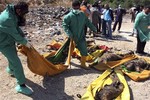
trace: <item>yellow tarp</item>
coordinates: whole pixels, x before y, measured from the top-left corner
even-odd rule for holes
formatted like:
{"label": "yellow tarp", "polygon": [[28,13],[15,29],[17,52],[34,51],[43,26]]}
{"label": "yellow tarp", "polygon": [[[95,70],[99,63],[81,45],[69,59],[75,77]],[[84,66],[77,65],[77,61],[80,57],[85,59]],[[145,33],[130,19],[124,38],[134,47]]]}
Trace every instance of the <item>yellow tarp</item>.
{"label": "yellow tarp", "polygon": [[113,68],[117,67],[126,62],[137,58],[137,56],[135,55],[126,55],[122,60],[112,61],[107,62],[106,64],[104,63],[99,62],[97,65],[93,66],[95,68],[99,70],[105,70],[109,68]]}
{"label": "yellow tarp", "polygon": [[[93,61],[104,53],[104,50],[96,50],[96,51],[90,54],[88,54],[87,58],[86,56],[86,61],[89,62],[93,62]],[[80,57],[81,57],[80,51],[76,48],[74,50],[74,56],[75,54]]]}
{"label": "yellow tarp", "polygon": [[[139,81],[144,80],[148,78],[150,78],[150,70],[144,70],[141,72],[140,73],[136,72],[131,72],[129,73],[123,70],[124,73],[133,80],[135,81]],[[138,58],[142,58],[145,59],[149,64],[150,62],[150,58],[148,57],[140,57]]]}
{"label": "yellow tarp", "polygon": [[68,66],[61,64],[55,65],[50,62],[47,60],[41,55],[33,48],[30,49],[24,46],[23,45],[20,49],[20,52],[27,56],[27,63],[28,67],[33,73],[44,76],[44,75],[48,74],[46,75],[54,75],[62,72],[67,69]]}
{"label": "yellow tarp", "polygon": [[[119,66],[128,61],[133,60],[137,58],[139,58],[139,56],[133,55],[129,55],[125,56],[122,60],[114,61],[110,61],[105,64],[104,63],[100,63],[94,66],[93,67],[97,69],[102,71],[103,70],[107,70],[109,68],[114,68]],[[150,70],[145,70],[140,73],[136,72],[131,72],[129,73],[123,70],[122,70],[125,74],[133,80],[136,81],[140,81],[146,79],[150,77]],[[141,57],[144,58],[149,64],[150,62],[150,58],[145,57]]]}
{"label": "yellow tarp", "polygon": [[[107,84],[111,84],[112,82],[111,78],[109,77],[107,77],[111,74],[112,70],[111,69],[107,69],[106,71],[95,80],[88,86],[86,93],[82,96],[81,100],[94,100],[94,99],[97,89],[101,89],[102,88]],[[116,73],[120,81],[123,83],[124,87],[123,92],[114,100],[130,100],[130,94],[128,85],[121,70],[117,69],[115,69],[115,73]]]}
{"label": "yellow tarp", "polygon": [[[34,48],[35,47],[30,48],[30,49],[25,46],[24,47],[23,45],[19,47],[18,51],[19,51],[26,56],[27,56],[27,63],[28,67],[33,73],[44,76],[45,75],[54,75],[62,72],[67,69],[69,64],[70,64],[70,55],[71,57],[70,53],[68,55],[66,62],[63,64],[54,64],[46,59],[46,57],[56,56],[54,55],[57,54],[62,47],[63,48],[63,44],[61,48],[60,49],[56,52],[52,52],[48,53],[44,55],[40,55]],[[67,46],[69,47],[69,51],[67,52],[72,52],[70,51],[73,49],[71,49],[72,47]],[[70,44],[72,43],[71,41]],[[67,41],[69,40],[65,40]],[[66,42],[64,44],[65,45]],[[72,46],[71,44],[70,46]],[[69,61],[68,59],[69,57]]]}

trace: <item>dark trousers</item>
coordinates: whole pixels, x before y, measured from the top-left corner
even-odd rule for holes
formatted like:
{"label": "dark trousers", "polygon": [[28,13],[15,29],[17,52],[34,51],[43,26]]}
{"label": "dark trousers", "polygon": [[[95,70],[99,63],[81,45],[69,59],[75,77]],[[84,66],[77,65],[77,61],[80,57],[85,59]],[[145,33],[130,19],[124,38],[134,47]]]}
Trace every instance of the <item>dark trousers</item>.
{"label": "dark trousers", "polygon": [[[97,31],[98,32],[99,32],[99,28],[98,24],[100,23],[91,23],[96,27]],[[91,29],[89,35],[93,34],[94,38],[96,35],[96,33],[91,31]]]}
{"label": "dark trousers", "polygon": [[120,29],[122,24],[122,20],[117,20],[119,21],[115,21],[113,28],[113,30],[114,32],[118,23],[118,32]]}
{"label": "dark trousers", "polygon": [[84,29],[84,34],[87,35],[87,26],[85,26]]}
{"label": "dark trousers", "polygon": [[99,18],[99,23],[98,32],[101,32],[101,23],[102,21],[100,17]]}
{"label": "dark trousers", "polygon": [[105,35],[106,35],[106,22],[103,18],[102,20],[102,34]]}
{"label": "dark trousers", "polygon": [[139,32],[137,35],[137,45],[136,52],[139,53],[143,53],[144,51],[144,47],[145,49],[146,42],[141,42],[139,36]]}

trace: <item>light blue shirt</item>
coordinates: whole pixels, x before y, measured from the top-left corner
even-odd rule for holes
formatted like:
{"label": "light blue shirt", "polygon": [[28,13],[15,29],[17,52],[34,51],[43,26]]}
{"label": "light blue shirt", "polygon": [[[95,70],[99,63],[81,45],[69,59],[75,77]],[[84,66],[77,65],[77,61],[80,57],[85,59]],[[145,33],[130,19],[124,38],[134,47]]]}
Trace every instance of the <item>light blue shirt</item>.
{"label": "light blue shirt", "polygon": [[109,21],[107,20],[112,20],[110,14],[110,10],[106,10],[105,8],[104,13],[104,20]]}

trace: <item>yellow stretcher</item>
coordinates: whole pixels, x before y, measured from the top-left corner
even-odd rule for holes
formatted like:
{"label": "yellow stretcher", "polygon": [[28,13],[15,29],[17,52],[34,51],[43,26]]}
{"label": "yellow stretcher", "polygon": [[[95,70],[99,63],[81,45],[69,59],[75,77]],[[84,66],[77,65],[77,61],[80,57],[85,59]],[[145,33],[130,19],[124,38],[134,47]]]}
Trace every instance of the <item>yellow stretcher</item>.
{"label": "yellow stretcher", "polygon": [[[106,71],[95,80],[88,86],[86,93],[82,96],[81,100],[94,100],[94,99],[97,89],[102,89],[107,83],[108,85],[112,83],[112,81],[110,77],[108,77],[111,73],[113,70],[109,69],[106,70]],[[121,83],[123,83],[124,87],[123,92],[114,100],[130,100],[130,94],[128,85],[121,70],[119,69],[114,69],[116,74],[118,77]]]}

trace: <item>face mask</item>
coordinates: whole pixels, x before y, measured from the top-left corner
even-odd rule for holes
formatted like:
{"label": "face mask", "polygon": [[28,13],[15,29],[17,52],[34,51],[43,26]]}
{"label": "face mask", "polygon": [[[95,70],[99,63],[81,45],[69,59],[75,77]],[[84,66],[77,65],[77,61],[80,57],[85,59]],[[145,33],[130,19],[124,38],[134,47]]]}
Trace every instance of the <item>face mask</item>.
{"label": "face mask", "polygon": [[74,10],[73,8],[73,13],[78,14],[81,12],[78,8],[78,10]]}

